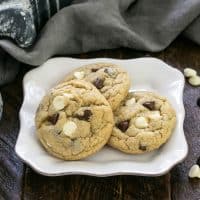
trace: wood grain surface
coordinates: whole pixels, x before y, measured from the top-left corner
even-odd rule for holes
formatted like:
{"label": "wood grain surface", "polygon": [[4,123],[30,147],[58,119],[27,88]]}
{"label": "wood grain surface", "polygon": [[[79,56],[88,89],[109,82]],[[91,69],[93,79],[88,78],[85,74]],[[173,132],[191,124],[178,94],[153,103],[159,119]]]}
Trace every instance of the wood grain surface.
{"label": "wood grain surface", "polygon": [[[196,102],[200,94],[200,87],[195,88],[191,86],[186,82],[184,93],[184,102],[186,113],[184,128],[189,147],[189,153],[186,159],[181,163],[176,166],[166,175],[159,177],[118,176],[102,178],[76,175],[72,176],[52,177],[46,177],[38,174],[31,169],[26,164],[25,166],[16,155],[14,149],[19,128],[19,122],[18,113],[23,100],[22,83],[23,76],[30,68],[30,66],[21,66],[20,73],[15,81],[1,88],[0,87],[5,104],[4,109],[3,118],[0,122],[0,199],[16,200],[20,199],[33,200],[60,200],[64,199],[75,200],[108,200],[106,199],[145,200],[196,200],[200,200],[200,179],[188,179],[188,170],[196,161],[200,154],[200,107],[198,107]],[[190,41],[183,38],[179,38],[164,51],[157,53],[151,53],[135,51],[130,49],[124,49],[108,50],[72,56],[83,58],[106,57],[126,59],[147,56],[152,56],[157,57],[182,71],[186,67],[194,68],[200,73],[200,47]]]}

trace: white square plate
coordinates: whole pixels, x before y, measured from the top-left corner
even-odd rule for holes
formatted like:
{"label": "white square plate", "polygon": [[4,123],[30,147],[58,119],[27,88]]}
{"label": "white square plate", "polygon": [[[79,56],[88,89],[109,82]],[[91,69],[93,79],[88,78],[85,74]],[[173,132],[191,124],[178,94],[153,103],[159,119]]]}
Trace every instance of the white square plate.
{"label": "white square plate", "polygon": [[[97,176],[110,176],[124,174],[151,176],[156,176],[161,175],[167,172],[176,164],[182,161],[187,156],[188,148],[183,129],[183,123],[185,114],[182,99],[184,83],[184,78],[181,72],[171,67],[159,59],[151,58],[144,58],[124,60],[110,59],[83,59],[61,58],[55,58],[49,60],[41,66],[27,73],[23,81],[24,91],[24,101],[20,111],[20,130],[17,142],[15,148],[17,155],[37,172],[49,176],[55,176],[75,174],[83,174]],[[97,62],[109,62],[121,65],[129,74],[132,80],[131,90],[142,90],[155,91],[165,96],[169,99],[176,111],[177,117],[177,122],[176,127],[169,141],[159,149],[155,151],[141,155],[129,155],[106,146],[98,153],[83,160],[77,161],[63,161],[49,155],[40,144],[36,136],[35,131],[34,119],[36,110],[41,99],[49,89],[58,83],[71,70],[79,66]]]}

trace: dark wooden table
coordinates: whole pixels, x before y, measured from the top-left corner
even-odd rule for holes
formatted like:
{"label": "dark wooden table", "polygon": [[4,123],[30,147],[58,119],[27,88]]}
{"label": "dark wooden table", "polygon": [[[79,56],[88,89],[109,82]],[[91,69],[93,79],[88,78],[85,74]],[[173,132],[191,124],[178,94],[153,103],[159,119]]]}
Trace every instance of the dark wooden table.
{"label": "dark wooden table", "polygon": [[[171,199],[176,200],[200,200],[200,179],[188,179],[188,172],[189,169],[200,155],[200,108],[196,103],[198,97],[200,97],[200,87],[195,88],[186,83],[184,93],[184,101],[186,112],[186,116],[184,126],[185,133],[189,146],[189,153],[187,157],[184,161],[173,168],[170,173],[160,177],[117,176],[104,178],[100,178],[76,175],[75,176],[47,177],[40,175],[35,172],[22,162],[15,154],[14,148],[18,134],[19,126],[19,122],[18,113],[23,100],[22,83],[23,76],[30,68],[30,66],[22,66],[16,81],[1,88],[2,95],[5,103],[4,109],[3,118],[0,122],[0,199],[16,200],[20,199],[47,200],[57,200],[67,199],[72,200],[76,199],[85,200],[123,199],[138,200],[148,200],[152,199],[159,200]],[[124,49],[108,50],[73,56],[76,57],[87,58],[100,57],[110,57],[123,59],[141,57],[150,55],[161,59],[182,71],[187,67],[195,68],[200,74],[200,46],[180,37],[165,50],[159,53],[152,53],[140,52],[129,49]]]}

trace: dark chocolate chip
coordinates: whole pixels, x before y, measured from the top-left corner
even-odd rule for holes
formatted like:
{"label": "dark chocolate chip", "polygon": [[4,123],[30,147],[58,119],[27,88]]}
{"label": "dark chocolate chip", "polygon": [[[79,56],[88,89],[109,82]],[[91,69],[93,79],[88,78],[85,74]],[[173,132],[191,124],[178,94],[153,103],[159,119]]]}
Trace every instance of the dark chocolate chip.
{"label": "dark chocolate chip", "polygon": [[93,83],[97,89],[99,89],[103,88],[104,84],[103,86],[104,81],[102,80],[103,79],[97,78]]}
{"label": "dark chocolate chip", "polygon": [[59,135],[60,135],[62,131],[57,131],[56,134]]}
{"label": "dark chocolate chip", "polygon": [[90,118],[92,114],[91,110],[84,110],[84,111],[83,115],[79,115],[75,116],[80,120],[83,120],[88,121]]}
{"label": "dark chocolate chip", "polygon": [[57,122],[59,117],[59,113],[55,113],[57,114],[54,114],[50,116],[49,115],[47,119],[51,124],[55,125]]}
{"label": "dark chocolate chip", "polygon": [[150,110],[155,110],[155,102],[153,101],[146,101],[148,102],[144,102],[143,105],[145,107],[149,109]]}
{"label": "dark chocolate chip", "polygon": [[107,67],[104,71],[104,72],[109,74],[109,71]]}
{"label": "dark chocolate chip", "polygon": [[200,157],[199,157],[196,162],[196,164],[200,166]]}
{"label": "dark chocolate chip", "polygon": [[200,96],[197,100],[197,104],[200,108]]}
{"label": "dark chocolate chip", "polygon": [[92,68],[91,71],[94,72],[98,71],[99,69]]}
{"label": "dark chocolate chip", "polygon": [[126,121],[122,121],[115,125],[123,132],[127,132],[125,131],[127,130],[129,126],[129,122],[131,121],[127,120]]}
{"label": "dark chocolate chip", "polygon": [[146,151],[146,146],[145,145],[141,145],[140,143],[139,148],[140,150],[145,151]]}
{"label": "dark chocolate chip", "polygon": [[106,68],[105,70],[104,68],[104,72],[108,74],[108,68]]}

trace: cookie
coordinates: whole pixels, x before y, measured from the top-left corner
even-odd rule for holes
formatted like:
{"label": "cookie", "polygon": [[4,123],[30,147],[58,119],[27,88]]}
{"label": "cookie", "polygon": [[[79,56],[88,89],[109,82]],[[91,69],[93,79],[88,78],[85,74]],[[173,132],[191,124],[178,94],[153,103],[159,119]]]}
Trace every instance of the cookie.
{"label": "cookie", "polygon": [[111,134],[114,123],[112,110],[109,104],[103,95],[90,83],[80,80],[74,80],[62,83],[51,90],[42,100],[37,110],[35,119],[37,132],[39,139],[48,152],[57,157],[66,160],[76,160],[84,158],[100,150],[107,142]]}
{"label": "cookie", "polygon": [[175,126],[176,120],[176,115],[174,110],[166,98],[154,93],[150,92],[133,92],[128,94],[128,95],[121,105],[114,114],[115,125],[112,133],[108,143],[111,146],[117,149],[127,153],[136,154],[148,152],[158,148],[167,141],[171,134]]}
{"label": "cookie", "polygon": [[119,105],[120,105],[121,101],[125,98],[128,93],[128,92],[130,85],[130,80],[128,75],[127,72],[122,69],[117,65],[109,63],[95,63],[97,64],[92,64],[84,66],[81,67],[73,71],[69,74],[67,76],[64,81],[68,81],[74,79],[83,79],[93,84],[103,95],[107,100],[111,106],[114,111]]}

